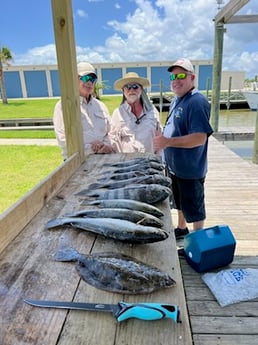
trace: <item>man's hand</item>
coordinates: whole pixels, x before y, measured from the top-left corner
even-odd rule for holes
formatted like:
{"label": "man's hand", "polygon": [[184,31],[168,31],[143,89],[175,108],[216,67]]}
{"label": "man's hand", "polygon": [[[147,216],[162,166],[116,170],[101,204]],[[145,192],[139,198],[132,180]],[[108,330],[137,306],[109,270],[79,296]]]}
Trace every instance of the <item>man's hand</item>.
{"label": "man's hand", "polygon": [[162,135],[156,135],[153,140],[153,143],[155,152],[159,152],[160,151],[166,147],[168,146],[168,142],[169,138],[167,138]]}

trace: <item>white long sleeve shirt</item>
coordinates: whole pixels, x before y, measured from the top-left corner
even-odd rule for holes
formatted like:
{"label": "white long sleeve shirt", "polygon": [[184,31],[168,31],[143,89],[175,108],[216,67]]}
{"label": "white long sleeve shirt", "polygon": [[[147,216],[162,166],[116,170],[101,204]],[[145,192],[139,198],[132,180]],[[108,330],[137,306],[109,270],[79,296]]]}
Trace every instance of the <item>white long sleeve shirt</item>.
{"label": "white long sleeve shirt", "polygon": [[[109,135],[111,119],[107,108],[104,103],[93,97],[92,96],[88,104],[85,99],[86,98],[80,97],[81,119],[82,126],[83,132],[83,138],[85,153],[86,155],[92,153],[91,143],[98,140],[102,142],[107,145],[111,145],[111,140]],[[62,151],[62,155],[65,160],[67,157],[67,151],[65,133],[61,100],[57,102],[54,111],[54,115],[53,120],[55,132],[58,144]]]}
{"label": "white long sleeve shirt", "polygon": [[155,107],[148,111],[148,110],[144,108],[142,113],[138,120],[131,110],[131,106],[126,101],[115,109],[112,115],[111,120],[111,134],[113,139],[116,143],[119,152],[141,152],[152,153],[154,152],[153,143],[153,139],[155,135],[156,130],[161,130],[161,127],[159,119],[159,114]]}

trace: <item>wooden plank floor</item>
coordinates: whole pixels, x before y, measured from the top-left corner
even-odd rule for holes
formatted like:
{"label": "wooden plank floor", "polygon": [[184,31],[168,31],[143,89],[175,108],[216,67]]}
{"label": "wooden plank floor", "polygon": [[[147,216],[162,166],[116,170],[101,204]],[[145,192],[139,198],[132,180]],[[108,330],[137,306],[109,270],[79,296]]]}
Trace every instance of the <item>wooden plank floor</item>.
{"label": "wooden plank floor", "polygon": [[[206,195],[207,217],[205,227],[223,224],[228,225],[233,233],[237,243],[234,260],[230,267],[258,268],[258,166],[243,160],[215,139],[211,137],[209,151],[209,170],[206,182]],[[202,274],[196,272],[189,266],[184,258],[180,258],[181,267],[194,345],[252,345],[257,342],[258,332],[258,299],[239,303],[224,307],[220,307],[213,295],[201,279]],[[176,214],[173,209],[172,214],[173,223],[176,227]]]}

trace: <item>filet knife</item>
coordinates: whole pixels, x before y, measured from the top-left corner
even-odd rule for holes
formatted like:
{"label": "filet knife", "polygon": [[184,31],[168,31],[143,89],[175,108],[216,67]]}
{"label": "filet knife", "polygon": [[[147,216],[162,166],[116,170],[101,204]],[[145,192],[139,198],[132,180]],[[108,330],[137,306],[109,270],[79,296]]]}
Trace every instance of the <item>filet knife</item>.
{"label": "filet knife", "polygon": [[110,304],[73,302],[58,301],[42,300],[24,299],[24,302],[30,305],[38,307],[54,308],[69,309],[77,310],[94,311],[111,312],[117,320],[120,322],[130,318],[133,318],[150,321],[153,320],[157,320],[165,318],[169,318],[173,320],[178,323],[181,322],[180,318],[180,314],[179,307],[175,305],[170,304],[154,303],[127,303],[122,301],[117,304]]}

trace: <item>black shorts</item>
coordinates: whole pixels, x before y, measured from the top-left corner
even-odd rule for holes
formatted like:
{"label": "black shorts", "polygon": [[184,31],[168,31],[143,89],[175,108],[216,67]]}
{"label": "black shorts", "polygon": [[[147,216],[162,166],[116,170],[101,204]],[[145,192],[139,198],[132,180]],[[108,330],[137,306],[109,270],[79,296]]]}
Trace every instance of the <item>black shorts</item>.
{"label": "black shorts", "polygon": [[205,204],[204,197],[204,186],[205,178],[197,179],[183,179],[179,178],[172,174],[169,174],[172,180],[172,193],[173,207],[177,209],[182,211],[185,218],[188,223],[200,221],[206,218]]}

